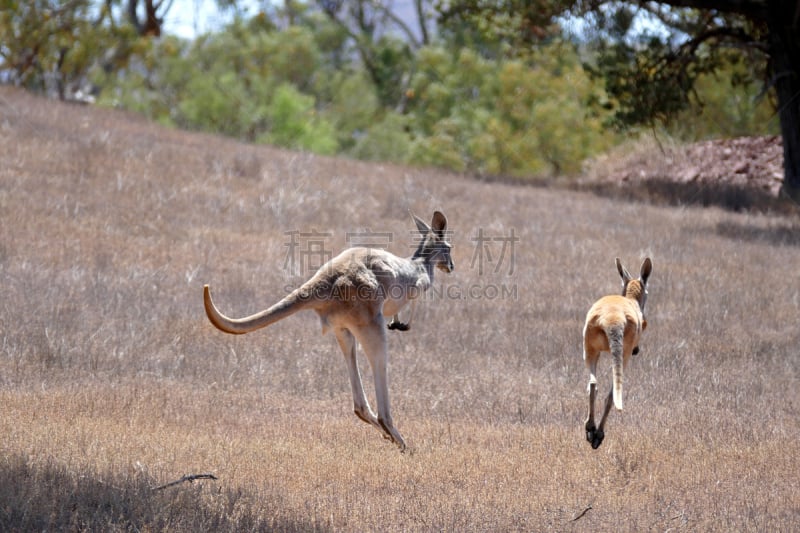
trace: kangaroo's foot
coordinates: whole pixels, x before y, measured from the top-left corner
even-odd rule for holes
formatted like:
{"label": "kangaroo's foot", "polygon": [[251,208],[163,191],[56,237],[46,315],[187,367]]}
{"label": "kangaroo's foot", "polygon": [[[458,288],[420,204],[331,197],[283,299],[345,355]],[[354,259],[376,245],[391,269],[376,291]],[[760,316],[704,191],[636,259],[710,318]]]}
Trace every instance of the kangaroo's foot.
{"label": "kangaroo's foot", "polygon": [[591,444],[592,448],[595,449],[599,448],[599,447],[603,441],[604,437],[604,432],[601,430],[597,430],[594,434],[594,438],[592,439]]}
{"label": "kangaroo's foot", "polygon": [[587,421],[585,428],[586,430],[586,439],[591,445],[593,449],[598,449],[604,439],[604,431],[597,429],[593,421]]}
{"label": "kangaroo's foot", "polygon": [[400,434],[392,425],[388,424],[383,420],[379,418],[378,420],[384,433],[384,437],[392,442],[397,445],[401,452],[405,452],[406,448],[405,442],[403,438]]}
{"label": "kangaroo's foot", "polygon": [[394,330],[403,331],[407,331],[411,328],[409,324],[393,320],[387,325],[387,329]]}
{"label": "kangaroo's foot", "polygon": [[400,434],[394,427],[387,424],[373,413],[371,410],[360,410],[357,408],[353,410],[357,417],[363,421],[375,427],[380,431],[383,438],[397,445],[401,452],[406,451],[406,445],[403,438]]}

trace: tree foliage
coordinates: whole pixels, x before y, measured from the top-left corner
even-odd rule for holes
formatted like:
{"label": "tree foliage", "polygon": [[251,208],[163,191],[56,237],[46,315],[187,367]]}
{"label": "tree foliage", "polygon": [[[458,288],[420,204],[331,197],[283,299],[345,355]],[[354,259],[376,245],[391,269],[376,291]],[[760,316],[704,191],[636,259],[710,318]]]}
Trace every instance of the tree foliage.
{"label": "tree foliage", "polygon": [[62,99],[85,99],[90,86],[88,79],[91,70],[99,68],[110,71],[126,68],[130,57],[146,50],[152,38],[160,35],[163,18],[171,3],[164,0],[71,0],[67,2],[55,0],[0,0],[0,75],[3,83],[8,83],[56,96]]}
{"label": "tree foliage", "polygon": [[409,107],[413,128],[420,134],[412,152],[412,160],[441,165],[479,174],[517,176],[568,173],[577,173],[584,158],[608,147],[611,137],[603,133],[601,121],[589,113],[586,104],[594,95],[595,88],[582,70],[576,54],[568,43],[556,42],[531,54],[526,58],[490,60],[467,48],[451,53],[441,48],[421,49],[418,70],[411,84],[413,100]]}
{"label": "tree foliage", "polygon": [[0,33],[2,40],[0,47],[0,69],[4,82],[64,98],[80,89],[85,75],[94,62],[101,57],[99,52],[110,49],[118,37],[126,37],[101,24],[108,15],[106,10],[95,13],[90,0],[77,0],[67,3],[50,0],[32,0],[27,2],[4,0],[0,4]]}
{"label": "tree foliage", "polygon": [[752,135],[779,135],[779,121],[775,111],[774,103],[765,91],[761,82],[752,79],[744,63],[735,61],[721,67],[714,72],[698,76],[694,84],[693,90],[695,102],[691,103],[688,108],[679,112],[674,119],[669,122],[668,131],[675,138],[690,141],[723,137],[736,137]]}

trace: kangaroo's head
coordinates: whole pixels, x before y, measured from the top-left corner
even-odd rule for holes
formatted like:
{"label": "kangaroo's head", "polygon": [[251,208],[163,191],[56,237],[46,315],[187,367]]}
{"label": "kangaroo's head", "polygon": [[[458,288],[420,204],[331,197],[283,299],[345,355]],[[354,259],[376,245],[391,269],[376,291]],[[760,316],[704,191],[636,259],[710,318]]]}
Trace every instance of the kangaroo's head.
{"label": "kangaroo's head", "polygon": [[647,281],[652,270],[652,260],[648,257],[643,262],[640,269],[640,275],[638,279],[633,279],[632,277],[622,264],[619,258],[616,258],[616,263],[617,269],[622,279],[622,295],[637,301],[644,316],[647,294]]}
{"label": "kangaroo's head", "polygon": [[423,258],[425,262],[436,267],[441,270],[448,273],[454,271],[454,265],[451,255],[451,244],[446,240],[447,232],[447,220],[444,214],[435,210],[430,226],[413,214],[411,214],[422,237],[421,241],[414,255],[415,258]]}

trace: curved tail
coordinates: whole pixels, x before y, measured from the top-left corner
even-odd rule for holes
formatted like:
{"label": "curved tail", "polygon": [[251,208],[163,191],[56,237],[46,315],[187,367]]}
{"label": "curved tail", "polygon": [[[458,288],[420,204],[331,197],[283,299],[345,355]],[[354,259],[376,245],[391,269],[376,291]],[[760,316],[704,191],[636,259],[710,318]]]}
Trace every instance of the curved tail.
{"label": "curved tail", "polygon": [[244,334],[270,325],[307,307],[309,301],[299,298],[296,290],[266,310],[243,318],[236,319],[227,317],[218,310],[212,300],[209,285],[204,285],[204,304],[206,313],[211,323],[221,331],[231,334]]}
{"label": "curved tail", "polygon": [[606,333],[612,358],[613,384],[613,399],[616,409],[623,410],[623,366],[624,330],[624,325],[615,325],[607,329]]}

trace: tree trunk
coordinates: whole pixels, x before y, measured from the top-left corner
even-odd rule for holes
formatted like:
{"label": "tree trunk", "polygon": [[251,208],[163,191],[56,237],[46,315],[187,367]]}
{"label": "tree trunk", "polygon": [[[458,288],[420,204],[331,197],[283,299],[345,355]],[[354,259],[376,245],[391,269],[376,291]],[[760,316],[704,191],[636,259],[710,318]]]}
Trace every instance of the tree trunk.
{"label": "tree trunk", "polygon": [[795,0],[773,0],[769,2],[768,26],[770,35],[770,72],[775,88],[783,143],[784,161],[784,173],[783,192],[800,205],[800,43],[798,29],[798,6]]}
{"label": "tree trunk", "polygon": [[163,22],[163,14],[160,18],[157,12],[163,3],[152,0],[144,0],[144,5],[145,13],[143,22],[139,20],[138,9],[139,0],[128,0],[128,13],[130,21],[134,26],[140,36],[160,37],[161,33],[161,26]]}

